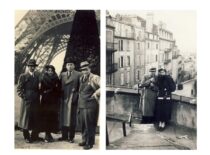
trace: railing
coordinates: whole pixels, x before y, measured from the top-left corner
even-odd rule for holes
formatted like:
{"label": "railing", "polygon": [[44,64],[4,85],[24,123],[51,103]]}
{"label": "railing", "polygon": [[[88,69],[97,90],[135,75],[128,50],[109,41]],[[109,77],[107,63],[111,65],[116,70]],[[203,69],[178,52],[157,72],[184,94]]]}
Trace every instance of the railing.
{"label": "railing", "polygon": [[135,34],[133,33],[123,33],[125,34],[119,33],[115,33],[115,36],[118,37],[126,38],[135,39]]}
{"label": "railing", "polygon": [[168,59],[164,61],[164,64],[167,64],[171,62],[171,61],[172,60]]}
{"label": "railing", "polygon": [[107,18],[106,21],[106,25],[109,26],[114,27],[114,25],[113,21],[109,18]]}
{"label": "railing", "polygon": [[109,51],[117,51],[118,49],[118,43],[108,42],[106,42],[106,50]]}
{"label": "railing", "polygon": [[112,63],[114,64],[110,64],[106,66],[106,73],[113,73],[117,71],[118,69],[118,63]]}

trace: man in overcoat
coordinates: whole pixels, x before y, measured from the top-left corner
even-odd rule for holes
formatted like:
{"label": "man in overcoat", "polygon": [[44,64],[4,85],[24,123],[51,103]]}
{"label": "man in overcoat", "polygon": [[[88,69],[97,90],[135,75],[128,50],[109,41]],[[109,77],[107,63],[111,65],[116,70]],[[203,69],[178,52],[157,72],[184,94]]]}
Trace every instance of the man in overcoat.
{"label": "man in overcoat", "polygon": [[61,113],[61,121],[62,133],[62,137],[58,140],[69,141],[70,143],[74,143],[75,132],[77,117],[78,98],[79,84],[81,73],[75,70],[75,64],[73,60],[71,59],[67,59],[65,62],[67,71],[61,73],[60,78],[62,86]]}
{"label": "man in overcoat", "polygon": [[[18,83],[17,90],[18,96],[22,98],[20,112],[20,117],[18,125],[23,131],[23,135],[25,140],[25,142],[30,143],[36,140],[39,140],[38,134],[39,132],[39,127],[40,117],[39,119],[40,113],[40,98],[39,85],[40,79],[39,81],[40,76],[39,72],[35,71],[35,69],[37,65],[35,60],[31,58],[27,64],[28,68],[27,72],[20,75]],[[29,130],[33,130],[32,131],[30,136]]]}
{"label": "man in overcoat", "polygon": [[156,68],[152,67],[154,68],[150,68],[149,72],[151,73],[149,75],[145,75],[140,85],[140,88],[142,88],[141,106],[142,114],[143,116],[142,121],[145,123],[150,123],[154,121],[154,115],[155,103],[157,91],[156,84],[155,84],[157,79],[156,70]]}
{"label": "man in overcoat", "polygon": [[99,76],[92,73],[91,74],[91,69],[88,62],[86,61],[85,61],[80,63],[81,70],[83,74],[80,79],[79,98],[79,106],[78,104],[79,112],[79,116],[82,129],[82,142],[78,144],[80,145],[78,146],[83,146],[84,149],[91,149],[95,143],[95,135],[99,110],[99,106],[100,88],[100,78]]}

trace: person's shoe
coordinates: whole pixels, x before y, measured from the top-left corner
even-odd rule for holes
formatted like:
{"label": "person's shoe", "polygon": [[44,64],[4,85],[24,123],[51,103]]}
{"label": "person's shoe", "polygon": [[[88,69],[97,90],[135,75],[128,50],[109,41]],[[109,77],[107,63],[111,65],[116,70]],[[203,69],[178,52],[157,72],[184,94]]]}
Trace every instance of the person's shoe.
{"label": "person's shoe", "polygon": [[54,140],[51,134],[50,133],[46,133],[45,138],[45,140],[43,140],[47,143],[55,141]]}
{"label": "person's shoe", "polygon": [[165,128],[165,122],[162,122],[162,126],[160,127]]}
{"label": "person's shoe", "polygon": [[51,139],[45,139],[44,142],[49,143],[53,142],[55,140]]}
{"label": "person's shoe", "polygon": [[69,142],[70,143],[74,143],[74,139],[70,139]]}
{"label": "person's shoe", "polygon": [[161,128],[162,126],[162,122],[159,122],[158,127]]}
{"label": "person's shoe", "polygon": [[49,143],[54,141],[54,139],[49,137],[48,137],[44,139],[44,142]]}
{"label": "person's shoe", "polygon": [[57,139],[59,140],[57,141],[68,141],[68,138],[61,137]]}
{"label": "person's shoe", "polygon": [[82,142],[77,145],[81,146],[85,146],[87,144],[84,142]]}
{"label": "person's shoe", "polygon": [[32,141],[28,138],[26,138],[25,141],[25,143],[32,143]]}
{"label": "person's shoe", "polygon": [[31,141],[44,141],[44,139],[40,137],[31,137]]}
{"label": "person's shoe", "polygon": [[88,150],[94,147],[92,146],[94,145],[85,145],[83,148],[83,149]]}

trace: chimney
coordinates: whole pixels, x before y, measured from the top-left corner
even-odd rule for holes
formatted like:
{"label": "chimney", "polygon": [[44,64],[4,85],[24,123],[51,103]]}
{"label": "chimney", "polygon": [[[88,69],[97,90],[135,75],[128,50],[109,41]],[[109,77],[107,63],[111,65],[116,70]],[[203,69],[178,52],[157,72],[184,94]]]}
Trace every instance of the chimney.
{"label": "chimney", "polygon": [[147,13],[146,20],[146,28],[147,32],[152,32],[153,28],[153,24],[154,20],[153,22],[154,15],[151,11],[150,13]]}

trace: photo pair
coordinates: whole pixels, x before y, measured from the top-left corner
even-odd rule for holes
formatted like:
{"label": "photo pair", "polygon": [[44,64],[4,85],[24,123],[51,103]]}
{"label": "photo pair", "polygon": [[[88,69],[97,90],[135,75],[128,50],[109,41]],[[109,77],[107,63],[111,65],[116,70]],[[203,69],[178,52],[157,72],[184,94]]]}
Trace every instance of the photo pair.
{"label": "photo pair", "polygon": [[[106,150],[197,150],[197,81],[196,36],[196,11],[173,11],[111,10],[106,10],[105,17],[101,16],[101,10],[15,10],[15,44],[14,54],[15,62],[14,86],[15,98],[15,132],[14,140],[16,149],[58,149],[81,150],[100,150],[101,136],[105,136]],[[100,100],[101,93],[102,77],[106,83],[105,100]],[[106,114],[105,122],[100,121],[101,113],[100,105],[106,105],[104,110]],[[102,123],[106,131],[99,130]],[[100,57],[104,50],[106,57]],[[101,70],[101,66],[105,66],[106,70]],[[102,18],[106,21],[103,26]],[[103,45],[101,38],[105,38]],[[106,77],[100,76],[104,72]],[[105,60],[103,65],[101,59]]]}

